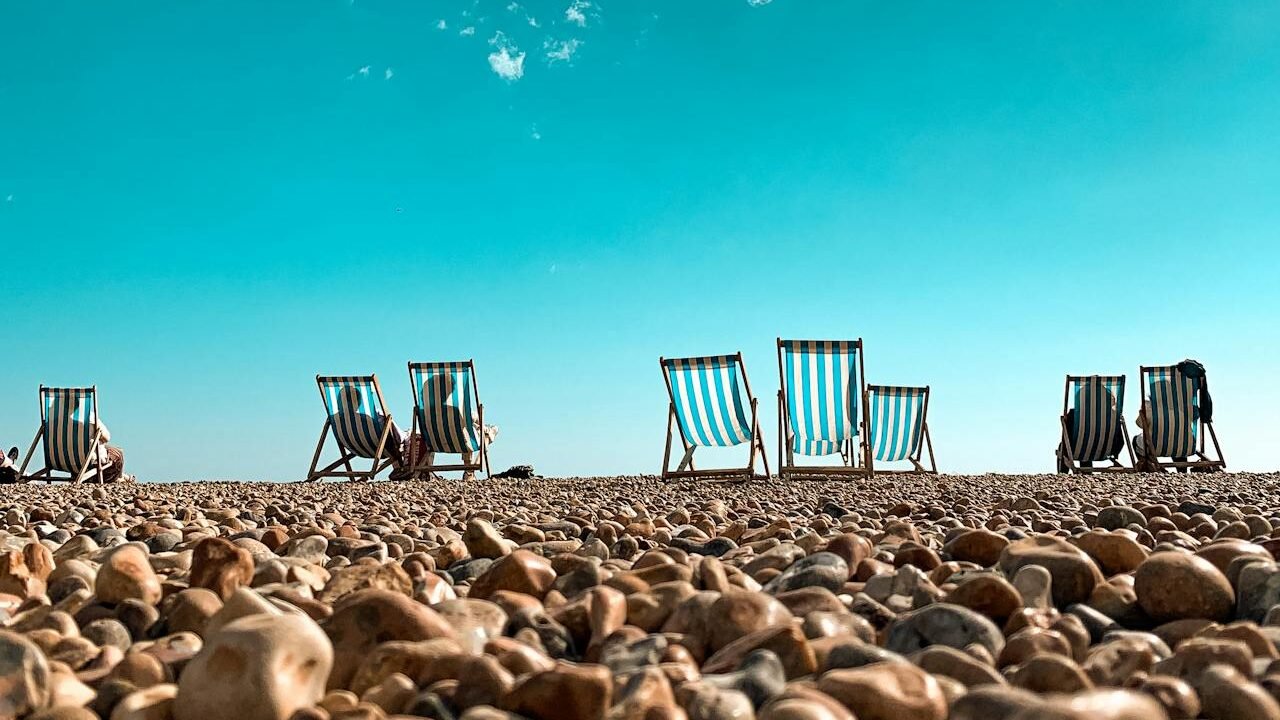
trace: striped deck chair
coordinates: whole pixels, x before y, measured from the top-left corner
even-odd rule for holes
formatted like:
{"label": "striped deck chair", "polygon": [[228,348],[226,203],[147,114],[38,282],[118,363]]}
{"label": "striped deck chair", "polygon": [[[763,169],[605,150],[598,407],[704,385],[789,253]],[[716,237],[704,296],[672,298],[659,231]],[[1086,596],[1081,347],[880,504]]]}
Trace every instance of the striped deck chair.
{"label": "striped deck chair", "polygon": [[[779,474],[780,478],[859,474],[868,472],[863,418],[858,417],[865,390],[865,379],[862,341],[824,341],[784,340],[779,338],[777,342],[780,382],[778,398],[779,446]],[[841,465],[796,465],[795,454],[811,457],[840,456]]]}
{"label": "striped deck chair", "polygon": [[[1067,376],[1061,420],[1062,441],[1059,447],[1059,471],[1068,473],[1117,472],[1132,471],[1133,451],[1123,415],[1126,378],[1122,376],[1095,376]],[[1122,437],[1130,459],[1130,466],[1126,467],[1119,461],[1116,437]],[[1109,462],[1109,465],[1094,467],[1097,462]]]}
{"label": "striped deck chair", "polygon": [[[410,463],[415,477],[422,476],[429,477],[432,472],[459,470],[466,472],[482,471],[489,474],[486,437],[482,429],[484,425],[484,409],[479,397],[473,360],[456,362],[409,363],[408,367],[414,401],[413,433],[419,441],[412,442]],[[449,465],[433,464],[433,455],[437,453],[462,455],[461,463]],[[422,458],[416,457],[420,444],[428,453]]]}
{"label": "striped deck chair", "polygon": [[[669,394],[670,406],[662,471],[662,479],[725,478],[741,476],[744,481],[755,475],[755,463],[758,452],[763,464],[765,478],[770,474],[759,423],[757,401],[751,392],[741,353],[730,355],[672,359],[661,358],[660,363]],[[694,464],[694,451],[699,447],[732,447],[749,442],[750,452],[746,466],[739,468],[697,470]],[[677,427],[685,453],[675,470],[669,469],[674,432]]]}
{"label": "striped deck chair", "polygon": [[[39,390],[41,421],[40,426],[18,473],[21,480],[71,481],[79,482],[92,476],[102,481],[104,467],[99,449],[98,414],[96,387],[80,388],[53,388],[41,386]],[[43,445],[44,467],[28,476],[26,469],[34,455],[37,443]]]}
{"label": "striped deck chair", "polygon": [[[927,413],[930,390],[929,386],[917,387],[871,385],[867,387],[869,463],[875,473],[938,473],[927,420]],[[909,461],[913,467],[904,470],[876,469],[876,463],[900,462]],[[930,465],[927,469],[922,463],[922,454],[927,445]]]}
{"label": "striped deck chair", "polygon": [[[332,477],[369,480],[391,465],[393,457],[398,457],[400,449],[392,446],[393,419],[387,411],[376,375],[362,376],[318,376],[316,380],[326,409],[327,416],[307,477],[308,481]],[[331,431],[341,455],[337,460],[322,468],[317,468],[325,443]],[[373,462],[369,470],[355,470],[351,460],[367,459]]]}
{"label": "striped deck chair", "polygon": [[[1199,405],[1199,381],[1183,374],[1179,367],[1175,366],[1140,366],[1140,377],[1144,389],[1143,410],[1145,421],[1143,440],[1146,453],[1154,464],[1161,469],[1186,470],[1190,469],[1223,470],[1226,466],[1213,424],[1202,420]],[[1207,453],[1206,436],[1212,440],[1216,459]]]}

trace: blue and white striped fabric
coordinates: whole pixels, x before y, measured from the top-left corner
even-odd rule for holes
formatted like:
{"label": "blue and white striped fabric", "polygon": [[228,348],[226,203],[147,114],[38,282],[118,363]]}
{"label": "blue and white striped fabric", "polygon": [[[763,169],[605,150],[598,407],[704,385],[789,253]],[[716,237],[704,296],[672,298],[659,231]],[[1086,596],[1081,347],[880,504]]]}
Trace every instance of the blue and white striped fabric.
{"label": "blue and white striped fabric", "polygon": [[838,453],[846,442],[858,436],[858,345],[856,341],[808,341],[782,340],[780,344],[785,391],[785,408],[788,415],[793,452],[810,456],[820,456]]}
{"label": "blue and white striped fabric", "polygon": [[679,427],[684,438],[690,445],[727,447],[741,444],[750,440],[752,436],[750,420],[740,393],[738,356],[734,355],[714,356],[663,360]]}
{"label": "blue and white striped fabric", "polygon": [[44,412],[44,445],[46,465],[48,469],[76,474],[80,472],[91,455],[98,419],[94,388],[41,388],[40,390],[41,401]]}
{"label": "blue and white striped fabric", "polygon": [[1075,412],[1068,430],[1072,451],[1072,458],[1078,462],[1100,461],[1113,457],[1114,441],[1120,431],[1121,416],[1123,411],[1125,376],[1070,377],[1069,395]]}
{"label": "blue and white striped fabric", "polygon": [[1198,387],[1196,381],[1186,376],[1175,366],[1147,368],[1147,416],[1149,431],[1144,441],[1154,457],[1187,457],[1197,452],[1198,421]]}
{"label": "blue and white striped fabric", "polygon": [[874,460],[888,462],[904,460],[915,455],[919,450],[923,435],[927,389],[923,387],[912,387],[868,385],[869,440]]}
{"label": "blue and white striped fabric", "polygon": [[[333,376],[317,378],[335,437],[342,448],[361,457],[373,459],[386,424],[386,412],[374,376]],[[383,456],[388,455],[388,449],[384,448]]]}
{"label": "blue and white striped fabric", "polygon": [[445,453],[472,453],[481,450],[481,440],[476,421],[477,404],[474,391],[473,364],[468,362],[411,363],[409,367],[418,424],[428,451]]}

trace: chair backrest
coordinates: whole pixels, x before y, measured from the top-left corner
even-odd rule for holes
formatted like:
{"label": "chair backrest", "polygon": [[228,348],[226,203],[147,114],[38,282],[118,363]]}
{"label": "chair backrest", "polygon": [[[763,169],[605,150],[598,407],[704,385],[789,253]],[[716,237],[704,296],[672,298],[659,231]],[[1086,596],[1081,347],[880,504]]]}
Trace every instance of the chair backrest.
{"label": "chair backrest", "polygon": [[916,455],[921,446],[926,418],[929,388],[923,387],[868,385],[867,390],[868,398],[868,440],[875,460],[885,462],[900,461]]}
{"label": "chair backrest", "polygon": [[[377,451],[379,441],[386,426],[387,414],[376,375],[364,376],[317,376],[317,381],[336,440],[346,450],[359,456],[373,459]],[[384,448],[383,456],[388,455],[388,450]]]}
{"label": "chair backrest", "polygon": [[664,359],[661,362],[680,430],[686,442],[696,446],[733,446],[749,441],[752,435],[751,423],[740,392],[740,383],[745,384],[745,371],[739,354],[688,358]]}
{"label": "chair backrest", "polygon": [[1184,375],[1177,366],[1142,367],[1145,388],[1144,407],[1148,427],[1144,437],[1146,447],[1154,457],[1186,457],[1196,453],[1198,443],[1199,409],[1197,381]]}
{"label": "chair backrest", "polygon": [[459,362],[409,363],[409,370],[418,424],[427,449],[433,452],[462,454],[480,451],[481,439],[477,424],[478,395],[472,361]]}
{"label": "chair backrest", "polygon": [[858,419],[859,398],[864,380],[860,378],[862,341],[815,341],[778,339],[781,381],[784,391],[784,407],[788,417],[793,451],[805,455],[817,456],[838,453],[845,442],[858,436],[860,429]]}
{"label": "chair backrest", "polygon": [[46,468],[74,474],[79,473],[90,456],[97,430],[98,416],[95,388],[52,388],[40,386],[40,395],[44,438],[43,442]]}
{"label": "chair backrest", "polygon": [[1114,457],[1115,439],[1121,431],[1126,377],[1122,376],[1067,376],[1067,403],[1073,412],[1067,429],[1071,445],[1072,458],[1079,462],[1090,462],[1103,460]]}

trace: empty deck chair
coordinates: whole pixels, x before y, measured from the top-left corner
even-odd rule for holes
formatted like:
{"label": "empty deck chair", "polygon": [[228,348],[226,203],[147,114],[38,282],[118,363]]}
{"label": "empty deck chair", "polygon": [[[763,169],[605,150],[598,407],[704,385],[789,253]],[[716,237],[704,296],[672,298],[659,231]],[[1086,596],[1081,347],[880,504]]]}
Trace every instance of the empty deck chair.
{"label": "empty deck chair", "polygon": [[[777,342],[780,382],[778,398],[779,436],[779,474],[780,478],[862,474],[870,471],[866,459],[865,424],[859,413],[865,391],[863,348],[861,339],[848,341],[822,341],[784,340],[779,338]],[[796,465],[796,454],[809,457],[840,456],[841,465]]]}
{"label": "empty deck chair", "polygon": [[[316,380],[325,406],[327,415],[307,478],[310,481],[331,477],[370,480],[398,459],[400,434],[386,408],[376,375],[363,376],[317,376]],[[324,446],[331,431],[341,457],[324,467],[317,469]],[[369,459],[372,463],[369,470],[355,470],[352,460]]]}
{"label": "empty deck chair", "polygon": [[[431,472],[459,470],[469,473],[479,470],[489,473],[487,439],[484,431],[484,408],[479,399],[473,360],[458,362],[408,363],[415,408],[413,423],[410,464],[413,476],[430,476]],[[436,453],[461,455],[461,462],[449,465],[433,464]],[[426,450],[423,457],[416,456],[420,447]]]}
{"label": "empty deck chair", "polygon": [[[1191,469],[1218,471],[1226,468],[1214,426],[1201,415],[1200,396],[1202,380],[1188,376],[1179,365],[1168,366],[1140,367],[1141,384],[1144,390],[1141,424],[1143,431],[1140,456],[1145,456],[1150,464],[1160,469],[1186,470]],[[1206,437],[1212,440],[1215,458],[1207,453]]]}
{"label": "empty deck chair", "polygon": [[[1061,422],[1062,440],[1058,448],[1059,472],[1075,473],[1132,471],[1133,450],[1123,416],[1124,396],[1126,380],[1124,376],[1095,376],[1067,376]],[[1131,465],[1125,466],[1118,460],[1121,449],[1127,449]],[[1096,467],[1092,463],[1106,462],[1110,464]]]}
{"label": "empty deck chair", "polygon": [[[930,387],[868,385],[867,392],[868,443],[871,467],[875,473],[937,473],[927,416]],[[912,467],[904,470],[882,469],[876,463],[908,461]],[[927,469],[922,463],[924,450],[927,445],[930,465]]]}
{"label": "empty deck chair", "polygon": [[[93,477],[102,483],[106,466],[104,446],[100,441],[98,407],[96,397],[96,387],[80,388],[53,388],[41,386],[39,392],[41,415],[40,426],[18,473],[20,480],[73,481],[78,482]],[[26,469],[34,455],[37,443],[43,446],[44,466],[30,475],[26,475]]]}
{"label": "empty deck chair", "polygon": [[[660,360],[670,399],[670,407],[662,471],[662,479],[687,479],[703,477],[727,478],[740,475],[744,481],[754,475],[757,453],[762,460],[765,477],[770,473],[759,426],[757,400],[751,393],[741,354],[728,355]],[[750,452],[746,466],[741,468],[697,470],[694,464],[694,451],[699,447],[731,447],[749,443]],[[685,452],[675,470],[670,469],[672,442],[677,428]]]}

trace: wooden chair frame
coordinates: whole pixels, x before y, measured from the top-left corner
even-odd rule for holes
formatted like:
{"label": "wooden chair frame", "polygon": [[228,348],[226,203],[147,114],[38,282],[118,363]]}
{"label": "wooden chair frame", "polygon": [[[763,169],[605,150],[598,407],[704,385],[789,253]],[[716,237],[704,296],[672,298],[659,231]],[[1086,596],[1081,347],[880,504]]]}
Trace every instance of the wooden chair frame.
{"label": "wooden chair frame", "polygon": [[[329,414],[328,401],[324,394],[325,381],[349,376],[316,376],[317,385],[326,409],[326,419],[306,478],[307,482],[332,478],[346,478],[352,481],[359,480],[370,481],[380,472],[393,464],[392,457],[383,457],[387,448],[387,443],[394,420],[385,403],[376,374],[369,376],[380,406],[385,411],[384,426],[370,470],[366,471],[355,470],[351,463],[352,460],[367,459],[343,446],[334,433],[334,443],[338,448],[340,455],[338,459],[323,468],[317,469],[323,449],[332,427],[332,419]],[[336,471],[339,466],[345,467],[345,471]]]}
{"label": "wooden chair frame", "polygon": [[[870,447],[870,420],[867,424],[867,465],[872,475],[938,474],[928,421],[928,410],[932,387],[927,385],[922,387],[924,398],[922,408],[922,441],[917,447],[913,455],[909,455],[906,459],[913,464],[913,469],[875,469],[874,453]],[[872,389],[896,387],[874,384],[868,386],[864,394],[864,406],[869,413],[869,400]],[[929,466],[925,467],[923,463],[923,453],[926,448],[928,452]]]}
{"label": "wooden chair frame", "polygon": [[[858,430],[858,443],[851,439],[844,442],[840,453],[843,464],[831,466],[796,465],[794,447],[789,440],[793,433],[790,416],[786,404],[787,380],[785,376],[783,353],[784,340],[778,337],[776,345],[780,386],[778,393],[778,462],[780,479],[820,479],[826,477],[870,476],[871,470],[869,447],[867,440],[865,362],[862,338],[852,341],[857,351],[858,359],[859,400],[861,405],[860,417],[856,419]],[[789,342],[806,342],[790,340]]]}
{"label": "wooden chair frame", "polygon": [[470,370],[469,374],[477,408],[477,418],[480,425],[479,439],[480,441],[479,462],[473,463],[461,462],[447,465],[431,464],[428,459],[432,453],[442,454],[438,451],[431,451],[423,459],[423,464],[419,464],[417,456],[418,448],[418,437],[423,434],[420,422],[420,388],[414,387],[413,374],[414,365],[431,365],[435,363],[407,363],[414,403],[411,436],[409,465],[411,476],[415,479],[429,478],[432,472],[443,471],[483,472],[486,476],[491,475],[488,453],[488,440],[484,430],[484,406],[479,395],[477,378],[473,358],[463,362]]}
{"label": "wooden chair frame", "polygon": [[[44,391],[59,389],[40,385],[39,390],[41,422],[18,473],[19,482],[27,482],[35,480],[45,480],[48,484],[56,481],[80,483],[84,481],[85,475],[92,464],[95,468],[95,477],[99,485],[104,483],[104,465],[98,449],[101,444],[96,426],[98,419],[101,415],[96,392],[96,385],[87,388],[93,398],[94,424],[88,452],[79,472],[75,476],[71,476],[68,471],[56,471],[49,466],[48,447],[46,437],[48,420],[44,400]],[[45,465],[41,468],[28,476],[26,470],[41,439],[46,439],[44,446]],[[66,477],[56,475],[57,472],[68,472]],[[85,388],[66,388],[70,389],[87,389]]]}
{"label": "wooden chair frame", "polygon": [[[1160,457],[1152,456],[1150,461],[1161,470],[1172,469],[1176,471],[1204,469],[1216,472],[1226,470],[1226,463],[1212,422],[1206,422],[1201,418],[1197,418],[1197,446],[1194,455],[1197,459],[1161,461]],[[1140,381],[1143,412],[1149,425],[1151,414],[1148,404],[1148,390],[1147,375],[1155,371],[1164,369],[1169,366],[1140,366]],[[1212,441],[1216,459],[1207,453],[1206,434]],[[1151,446],[1151,438],[1144,437],[1145,447],[1149,450]],[[1143,429],[1145,435],[1147,430]]]}
{"label": "wooden chair frame", "polygon": [[[740,477],[739,482],[745,482],[753,478],[769,478],[770,471],[759,422],[758,411],[758,402],[751,390],[740,350],[734,355],[751,408],[751,437],[748,442],[749,454],[746,468],[729,468],[698,470],[694,464],[694,452],[698,446],[690,444],[679,428],[675,405],[674,391],[667,371],[668,359],[661,356],[660,365],[669,396],[669,410],[661,477],[664,481],[706,478],[726,480]],[[674,471],[670,469],[673,431],[679,436],[684,449],[684,455]],[[763,476],[756,474],[755,464],[758,453],[764,468]]]}
{"label": "wooden chair frame", "polygon": [[1130,462],[1128,468],[1119,462],[1119,458],[1110,458],[1112,465],[1103,467],[1086,467],[1074,458],[1067,418],[1070,407],[1070,393],[1072,384],[1095,378],[1108,377],[1099,375],[1081,376],[1067,375],[1064,387],[1064,404],[1060,420],[1062,440],[1058,454],[1063,464],[1067,467],[1066,474],[1118,473],[1135,472],[1136,459],[1130,436],[1124,416],[1122,406],[1118,408],[1118,418]]}

